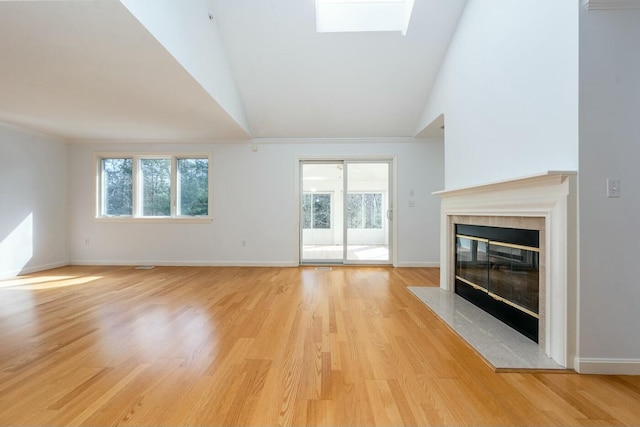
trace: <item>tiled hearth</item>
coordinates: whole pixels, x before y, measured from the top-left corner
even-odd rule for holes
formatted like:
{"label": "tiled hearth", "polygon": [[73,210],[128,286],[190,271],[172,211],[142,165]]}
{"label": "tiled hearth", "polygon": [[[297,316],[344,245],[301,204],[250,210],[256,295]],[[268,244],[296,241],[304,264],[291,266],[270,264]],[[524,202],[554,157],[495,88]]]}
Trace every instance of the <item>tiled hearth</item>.
{"label": "tiled hearth", "polygon": [[539,345],[454,293],[433,287],[408,287],[410,291],[446,323],[485,359],[495,370],[525,370],[529,369],[560,370],[565,368],[546,355]]}

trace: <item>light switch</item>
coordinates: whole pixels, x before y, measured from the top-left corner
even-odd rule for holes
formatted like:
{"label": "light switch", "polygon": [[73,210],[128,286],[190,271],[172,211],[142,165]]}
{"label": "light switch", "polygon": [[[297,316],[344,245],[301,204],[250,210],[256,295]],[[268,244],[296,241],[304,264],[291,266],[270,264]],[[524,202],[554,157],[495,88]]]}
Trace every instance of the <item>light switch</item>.
{"label": "light switch", "polygon": [[610,198],[619,198],[620,196],[620,179],[614,179],[611,178],[607,179],[607,197]]}

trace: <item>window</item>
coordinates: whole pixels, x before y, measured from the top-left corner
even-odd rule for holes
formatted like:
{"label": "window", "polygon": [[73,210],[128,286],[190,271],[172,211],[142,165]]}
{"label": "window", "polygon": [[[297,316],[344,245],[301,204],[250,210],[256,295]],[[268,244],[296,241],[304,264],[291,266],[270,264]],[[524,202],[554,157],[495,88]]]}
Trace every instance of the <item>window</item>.
{"label": "window", "polygon": [[415,0],[316,0],[316,32],[354,32],[371,31],[375,32],[388,31],[397,31],[405,35],[408,29]]}
{"label": "window", "polygon": [[197,216],[208,215],[208,202],[209,164],[208,159],[200,158],[190,159],[182,158],[177,160],[178,180],[178,215],[183,216]]}
{"label": "window", "polygon": [[325,193],[305,193],[303,196],[303,228],[308,229],[331,229],[331,194]]}
{"label": "window", "polygon": [[142,198],[142,216],[148,217],[161,216],[171,216],[171,159],[149,159],[143,158],[139,160],[141,180]]}
{"label": "window", "polygon": [[382,217],[382,207],[383,195],[380,193],[363,193],[361,194],[348,194],[347,199],[348,210],[347,217],[347,226],[351,229],[381,229],[383,224]]}
{"label": "window", "polygon": [[145,155],[126,155],[120,156],[100,155],[97,164],[99,168],[98,191],[98,217],[105,218],[193,218],[209,216],[209,156]]}
{"label": "window", "polygon": [[102,202],[103,214],[107,216],[131,216],[133,203],[132,192],[132,159],[128,158],[106,158],[101,160],[102,180]]}

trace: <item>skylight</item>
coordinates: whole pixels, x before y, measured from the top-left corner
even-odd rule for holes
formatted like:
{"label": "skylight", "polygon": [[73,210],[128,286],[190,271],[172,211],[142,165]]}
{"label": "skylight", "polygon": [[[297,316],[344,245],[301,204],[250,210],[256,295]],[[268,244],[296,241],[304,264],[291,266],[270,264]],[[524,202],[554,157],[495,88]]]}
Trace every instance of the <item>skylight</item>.
{"label": "skylight", "polygon": [[397,31],[406,34],[415,0],[316,0],[316,24],[317,32],[367,32]]}

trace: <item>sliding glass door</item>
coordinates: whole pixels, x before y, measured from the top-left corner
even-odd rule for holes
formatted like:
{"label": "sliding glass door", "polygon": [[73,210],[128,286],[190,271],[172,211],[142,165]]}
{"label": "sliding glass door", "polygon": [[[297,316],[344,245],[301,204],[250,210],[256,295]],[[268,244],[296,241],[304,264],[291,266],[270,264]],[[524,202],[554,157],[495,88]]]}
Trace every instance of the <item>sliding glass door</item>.
{"label": "sliding glass door", "polygon": [[391,216],[390,195],[389,162],[372,163],[368,162],[349,162],[345,164],[346,170],[346,248],[345,261],[356,263],[390,263],[390,224]]}
{"label": "sliding glass door", "polygon": [[300,167],[301,192],[300,197],[300,255],[301,263],[358,264],[391,264],[391,220],[392,216],[391,169],[391,161],[302,161]]}
{"label": "sliding glass door", "polygon": [[343,190],[344,186],[343,169],[343,162],[301,162],[301,169],[300,220],[301,244],[301,263],[341,263],[344,257],[343,214]]}

